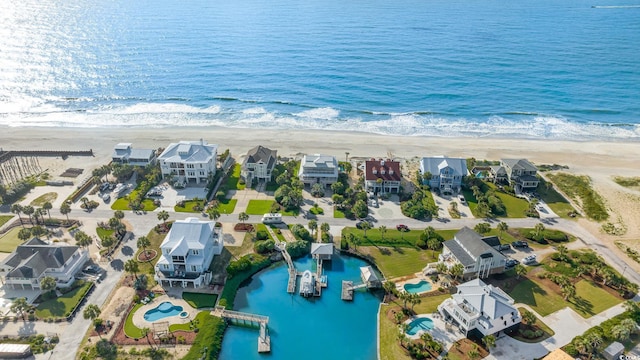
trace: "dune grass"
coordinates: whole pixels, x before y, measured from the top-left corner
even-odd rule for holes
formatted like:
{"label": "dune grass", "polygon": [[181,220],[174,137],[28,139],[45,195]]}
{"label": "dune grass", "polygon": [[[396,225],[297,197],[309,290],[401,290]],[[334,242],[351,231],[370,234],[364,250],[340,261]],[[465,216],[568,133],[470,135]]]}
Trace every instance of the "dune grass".
{"label": "dune grass", "polygon": [[45,204],[44,203],[48,202],[52,203],[53,202],[57,199],[58,195],[56,192],[50,192],[42,195],[32,201],[30,205],[37,207],[41,207]]}
{"label": "dune grass", "polygon": [[603,221],[608,219],[609,217],[604,200],[592,187],[590,177],[583,175],[574,175],[566,173],[547,174],[547,177],[567,195],[579,204],[588,218],[597,221]]}

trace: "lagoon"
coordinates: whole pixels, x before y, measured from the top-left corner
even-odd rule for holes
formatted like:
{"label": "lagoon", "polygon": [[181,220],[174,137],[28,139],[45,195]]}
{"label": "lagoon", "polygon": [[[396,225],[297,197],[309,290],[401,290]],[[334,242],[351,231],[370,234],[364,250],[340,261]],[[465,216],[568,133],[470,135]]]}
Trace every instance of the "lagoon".
{"label": "lagoon", "polygon": [[[289,295],[286,291],[288,275],[286,265],[282,264],[274,268],[270,268],[256,274],[250,282],[239,290],[235,300],[234,310],[249,312],[269,316],[269,327],[271,338],[271,354],[261,354],[257,352],[257,330],[230,325],[225,332],[220,359],[293,359],[297,358],[314,359],[375,359],[377,344],[377,314],[381,297],[362,290],[355,291],[353,303],[342,301],[340,295],[342,279],[360,282],[359,267],[369,265],[362,260],[345,256],[336,255],[332,261],[324,263],[325,273],[328,277],[328,287],[324,289],[321,298],[304,298],[296,293]],[[315,270],[315,262],[309,257],[295,262],[298,271]]]}

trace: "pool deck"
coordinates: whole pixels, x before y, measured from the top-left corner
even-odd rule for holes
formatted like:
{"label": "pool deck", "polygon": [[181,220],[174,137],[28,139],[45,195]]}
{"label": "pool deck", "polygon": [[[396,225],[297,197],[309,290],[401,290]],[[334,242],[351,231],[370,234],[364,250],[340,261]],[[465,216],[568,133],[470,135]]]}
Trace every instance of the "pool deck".
{"label": "pool deck", "polygon": [[408,279],[405,277],[401,280],[396,282],[396,290],[400,292],[406,292],[404,286],[407,284],[418,284],[422,281],[430,282],[432,290],[416,293],[420,295],[435,291],[441,286],[439,281],[434,283],[431,279],[431,276],[425,275],[421,272],[413,274],[413,277]]}
{"label": "pool deck", "polygon": [[[174,298],[167,295],[162,295],[156,297],[149,303],[142,306],[133,314],[132,321],[139,328],[148,328],[152,329],[152,323],[169,322],[169,324],[182,324],[187,323],[194,319],[196,314],[198,311],[194,309],[184,300],[180,298]],[[178,315],[168,317],[157,320],[153,322],[150,322],[144,319],[144,315],[147,311],[156,307],[165,301],[169,301],[175,305],[183,307],[183,311],[187,311],[190,315],[185,318],[182,318]]]}
{"label": "pool deck", "polygon": [[[433,321],[434,325],[433,329],[429,330],[429,331],[435,340],[443,344],[444,349],[448,349],[457,341],[465,337],[465,335],[460,332],[457,327],[448,325],[443,321],[438,313],[434,313],[432,314],[419,314],[408,319],[403,323],[408,324],[412,321],[419,318],[429,318]],[[420,330],[414,335],[405,334],[407,337],[414,340],[419,339],[421,334],[426,330]]]}

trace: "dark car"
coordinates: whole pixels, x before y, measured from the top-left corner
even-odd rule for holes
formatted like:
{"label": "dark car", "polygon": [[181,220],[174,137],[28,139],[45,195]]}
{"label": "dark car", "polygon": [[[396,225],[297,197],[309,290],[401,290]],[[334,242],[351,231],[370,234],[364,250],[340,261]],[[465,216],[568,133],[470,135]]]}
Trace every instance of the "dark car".
{"label": "dark car", "polygon": [[97,274],[101,273],[102,270],[103,269],[96,265],[89,265],[83,269],[83,272],[89,274]]}
{"label": "dark car", "polygon": [[511,248],[511,246],[507,243],[508,244],[503,244],[499,245],[498,249],[499,251],[503,251],[510,250]]}
{"label": "dark car", "polygon": [[515,241],[511,243],[512,246],[518,248],[526,248],[528,247],[528,243],[525,241]]}
{"label": "dark car", "polygon": [[396,229],[399,231],[406,232],[410,231],[409,227],[408,226],[403,224],[400,224],[396,226]]}
{"label": "dark car", "polygon": [[508,259],[506,262],[505,266],[506,268],[510,268],[516,266],[518,263],[519,265],[519,261],[515,259]]}
{"label": "dark car", "polygon": [[356,223],[356,228],[359,229],[363,229],[365,225],[364,225],[365,223],[369,225],[369,228],[372,228],[371,223],[370,223],[366,221],[358,221],[360,222]]}

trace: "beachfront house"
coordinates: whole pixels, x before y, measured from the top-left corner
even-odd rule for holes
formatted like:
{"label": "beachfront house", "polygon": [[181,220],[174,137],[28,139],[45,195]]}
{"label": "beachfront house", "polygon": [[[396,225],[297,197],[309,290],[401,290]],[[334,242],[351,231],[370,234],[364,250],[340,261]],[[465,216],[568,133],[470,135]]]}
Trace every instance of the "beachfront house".
{"label": "beachfront house", "polygon": [[539,180],[536,175],[537,173],[537,167],[526,159],[501,159],[501,165],[504,169],[510,182],[515,184],[514,188],[516,193],[535,190],[539,184]]}
{"label": "beachfront house", "polygon": [[50,244],[36,238],[34,238],[18,246],[5,260],[0,263],[0,274],[4,285],[16,289],[39,290],[42,278],[49,276],[55,278],[59,289],[71,286],[75,280],[75,276],[82,268],[88,259],[88,251],[77,246]]}
{"label": "beachfront house", "polygon": [[497,184],[503,183],[504,184],[508,184],[509,182],[509,177],[504,166],[497,165],[495,166],[490,166],[489,169],[490,178],[491,177],[493,182]]}
{"label": "beachfront house", "polygon": [[217,145],[209,144],[205,141],[201,139],[200,141],[181,141],[177,143],[171,143],[162,153],[158,158],[163,178],[171,177],[179,183],[183,184],[194,183],[198,184],[202,182],[206,183],[209,176],[215,175],[216,169]]}
{"label": "beachfront house", "polygon": [[155,278],[162,286],[169,287],[179,286],[185,288],[190,287],[197,288],[208,285],[211,281],[212,275],[209,267],[215,255],[219,255],[223,247],[223,238],[222,227],[215,227],[215,222],[209,221],[201,221],[197,218],[192,217],[184,220],[179,220],[174,223],[160,246],[161,254],[155,268]]}
{"label": "beachfront house", "polygon": [[427,185],[432,189],[439,191],[442,195],[451,195],[459,193],[462,183],[463,177],[469,174],[468,172],[466,159],[460,158],[451,158],[443,156],[436,156],[432,157],[425,157],[420,160],[420,172],[423,177],[423,184]]}
{"label": "beachfront house", "polygon": [[365,162],[365,190],[376,194],[381,193],[396,193],[400,191],[401,180],[402,178],[400,167],[400,162],[388,159],[385,160],[381,159],[370,159]]}
{"label": "beachfront house", "polygon": [[152,149],[141,149],[133,148],[131,143],[118,143],[114,148],[112,155],[112,163],[125,164],[144,167],[155,163],[156,159],[156,151]]}
{"label": "beachfront house", "polygon": [[485,278],[492,274],[496,274],[504,272],[507,258],[484,240],[480,235],[468,227],[464,227],[454,235],[454,238],[443,243],[443,250],[439,257],[439,261],[444,263],[449,268],[458,263],[462,264],[464,268],[462,278],[467,279],[476,277]]}
{"label": "beachfront house", "polygon": [[522,319],[518,310],[514,305],[514,300],[500,288],[485,284],[481,279],[474,279],[457,286],[457,292],[438,306],[438,311],[445,321],[458,327],[460,331],[468,337],[472,337],[480,339],[491,334],[498,337],[503,333],[517,329]]}
{"label": "beachfront house", "polygon": [[300,181],[306,185],[312,185],[318,183],[327,186],[336,182],[338,178],[338,173],[339,169],[337,160],[334,156],[318,154],[311,155],[305,155],[302,159],[298,175]]}
{"label": "beachfront house", "polygon": [[250,187],[254,179],[263,182],[269,182],[272,176],[272,172],[277,163],[277,151],[268,149],[268,148],[261,146],[257,146],[248,151],[241,168],[241,176]]}

